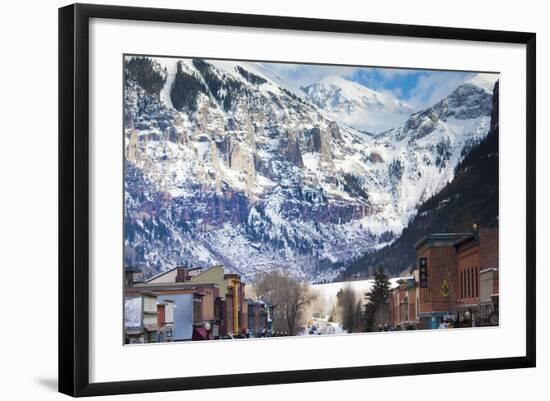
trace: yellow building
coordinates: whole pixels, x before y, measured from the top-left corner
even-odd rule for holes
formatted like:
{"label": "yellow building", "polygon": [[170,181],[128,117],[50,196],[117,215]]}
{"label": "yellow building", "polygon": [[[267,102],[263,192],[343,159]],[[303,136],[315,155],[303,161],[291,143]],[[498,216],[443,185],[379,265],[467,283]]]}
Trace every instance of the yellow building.
{"label": "yellow building", "polygon": [[189,279],[190,283],[197,285],[202,284],[216,284],[220,290],[220,296],[224,302],[224,309],[222,313],[224,325],[220,331],[230,333],[235,335],[240,333],[247,329],[247,304],[245,301],[245,283],[242,282],[239,274],[225,274],[223,265],[217,265],[209,268],[194,276]]}

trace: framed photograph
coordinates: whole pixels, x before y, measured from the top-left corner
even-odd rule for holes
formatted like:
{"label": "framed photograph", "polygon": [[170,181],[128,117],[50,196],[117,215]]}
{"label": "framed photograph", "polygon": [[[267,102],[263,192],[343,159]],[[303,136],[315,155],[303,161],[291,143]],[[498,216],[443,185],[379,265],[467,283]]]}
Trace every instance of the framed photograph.
{"label": "framed photograph", "polygon": [[77,4],[59,9],[59,391],[74,396],[84,396],[535,367],[535,33],[223,13]]}

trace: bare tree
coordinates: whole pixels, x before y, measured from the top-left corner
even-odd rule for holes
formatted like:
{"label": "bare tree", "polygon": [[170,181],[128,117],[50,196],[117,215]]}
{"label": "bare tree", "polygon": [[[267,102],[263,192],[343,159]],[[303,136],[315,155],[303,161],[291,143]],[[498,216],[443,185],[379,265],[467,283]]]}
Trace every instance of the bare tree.
{"label": "bare tree", "polygon": [[348,285],[340,290],[337,294],[337,300],[338,314],[343,328],[349,333],[362,331],[363,322],[362,324],[362,312],[361,301],[357,296],[356,292]]}
{"label": "bare tree", "polygon": [[308,284],[298,278],[284,272],[276,271],[271,272],[261,273],[256,276],[254,285],[257,295],[265,300],[269,303],[275,306],[274,311],[274,331],[285,332],[291,335],[295,335],[303,318],[304,309],[317,297],[312,293]]}

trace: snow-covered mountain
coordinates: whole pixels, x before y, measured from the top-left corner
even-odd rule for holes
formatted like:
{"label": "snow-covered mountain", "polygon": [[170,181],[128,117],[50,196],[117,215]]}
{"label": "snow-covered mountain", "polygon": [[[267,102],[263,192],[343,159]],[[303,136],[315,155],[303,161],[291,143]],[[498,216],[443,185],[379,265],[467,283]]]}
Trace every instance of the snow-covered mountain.
{"label": "snow-covered mountain", "polygon": [[492,93],[477,81],[465,83],[432,107],[412,115],[397,127],[374,136],[361,132],[334,118],[290,85],[274,78],[253,63],[163,58],[150,59],[134,58],[126,62],[124,112],[126,164],[125,179],[125,254],[126,264],[147,266],[145,274],[153,274],[178,264],[201,266],[222,263],[229,269],[248,276],[265,269],[287,268],[318,281],[336,277],[339,268],[368,251],[394,239],[414,214],[418,204],[442,188],[452,177],[454,168],[466,151],[486,135],[490,118]]}
{"label": "snow-covered mountain", "polygon": [[311,85],[302,88],[310,101],[326,112],[328,116],[356,128],[370,132],[376,132],[391,128],[405,120],[412,110],[406,103],[396,98],[388,92],[379,92],[337,75],[330,75]]}

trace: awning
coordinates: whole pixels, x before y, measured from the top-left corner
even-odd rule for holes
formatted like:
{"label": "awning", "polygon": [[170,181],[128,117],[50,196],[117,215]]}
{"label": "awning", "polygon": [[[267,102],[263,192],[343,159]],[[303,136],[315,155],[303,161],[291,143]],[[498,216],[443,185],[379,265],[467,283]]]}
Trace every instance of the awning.
{"label": "awning", "polygon": [[158,331],[158,326],[156,325],[144,325],[144,330],[150,332]]}
{"label": "awning", "polygon": [[202,340],[208,340],[208,333],[205,328],[201,327],[194,327],[193,330],[192,339],[193,341]]}

